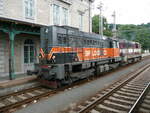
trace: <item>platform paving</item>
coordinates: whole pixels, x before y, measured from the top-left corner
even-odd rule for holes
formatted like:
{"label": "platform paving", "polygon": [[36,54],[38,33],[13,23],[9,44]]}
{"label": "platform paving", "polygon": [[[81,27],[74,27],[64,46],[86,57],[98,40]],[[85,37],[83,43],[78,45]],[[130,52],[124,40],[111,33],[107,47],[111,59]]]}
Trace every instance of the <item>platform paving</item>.
{"label": "platform paving", "polygon": [[26,107],[26,108],[21,109],[15,112],[16,113],[57,113],[57,112],[66,108],[69,106],[73,106],[74,105],[78,102],[80,102],[87,99],[89,97],[93,95],[97,92],[101,90],[105,87],[113,83],[119,78],[124,75],[129,73],[133,71],[141,66],[145,64],[150,63],[150,59],[148,59],[141,62],[139,62],[134,65],[130,66],[130,68],[127,68],[123,70],[120,70],[114,73],[110,74],[106,76],[102,76],[102,77],[94,81],[92,81],[86,84],[79,87],[74,87],[76,88],[69,89],[63,92],[53,96],[46,99],[44,99],[36,103]]}
{"label": "platform paving", "polygon": [[[9,76],[0,76],[0,82],[6,81],[10,80]],[[31,75],[23,74],[17,74],[16,77],[16,79],[22,78],[30,76]]]}
{"label": "platform paving", "polygon": [[8,80],[0,81],[0,88],[5,88],[14,86],[22,84],[36,80],[37,77],[34,75],[32,76],[26,76],[18,78],[14,80]]}

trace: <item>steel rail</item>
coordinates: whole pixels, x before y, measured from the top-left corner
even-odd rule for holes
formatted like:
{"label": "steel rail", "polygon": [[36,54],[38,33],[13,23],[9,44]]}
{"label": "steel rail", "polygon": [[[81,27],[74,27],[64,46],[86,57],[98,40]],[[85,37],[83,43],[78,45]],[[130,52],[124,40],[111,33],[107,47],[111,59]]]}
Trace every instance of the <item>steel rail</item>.
{"label": "steel rail", "polygon": [[[78,85],[82,85],[82,84],[87,82],[87,80],[82,80],[84,81],[79,81],[77,84],[76,82],[74,83],[70,86],[70,85],[65,87],[54,90],[49,91],[39,95],[31,97],[27,99],[19,101],[20,102],[13,103],[9,105],[7,105],[3,107],[0,108],[0,113],[3,112],[5,112],[14,108],[16,108],[21,107],[21,106],[29,103],[34,101],[35,100],[41,99],[42,97],[46,97],[54,94],[59,93],[59,92],[71,87]],[[15,96],[20,94],[24,94],[24,92],[30,91],[30,92],[36,89],[34,88],[36,87],[27,89],[17,92],[2,96],[0,96],[0,100],[4,99],[10,96]]]}
{"label": "steel rail", "polygon": [[34,87],[26,89],[21,90],[17,92],[10,93],[6,95],[2,96],[0,96],[0,100],[2,100],[11,96],[16,96],[22,94],[24,94],[26,92],[30,92],[35,90],[38,89],[43,88],[41,86],[37,86],[35,87]]}
{"label": "steel rail", "polygon": [[[51,94],[51,96],[62,91],[64,91],[64,90],[77,85],[82,85],[82,84],[87,82],[87,80],[82,80],[84,81],[80,81],[76,83],[76,82],[68,86],[66,86],[56,89],[50,91],[44,92],[43,93],[36,96],[31,97],[17,102],[15,103],[13,103],[9,105],[4,106],[0,108],[0,113],[3,112],[10,110],[14,108],[17,108],[23,105],[33,102],[34,100],[38,100],[44,97],[50,96]],[[30,92],[34,91],[35,89],[35,88],[31,88],[27,89],[17,92],[2,96],[1,96],[0,100],[2,100],[2,98],[4,99],[11,96],[17,96],[15,95],[23,94],[29,91]],[[37,89],[39,88],[36,88],[36,90]],[[40,86],[39,87],[40,89]]]}
{"label": "steel rail", "polygon": [[31,97],[21,101],[8,105],[0,108],[0,113],[3,112],[7,111],[14,108],[20,107],[21,105],[25,105],[25,104],[35,101],[33,100],[37,100],[43,97],[49,96],[56,93],[58,91],[52,90],[45,93],[41,94],[40,94],[36,96]]}
{"label": "steel rail", "polygon": [[128,113],[136,113],[138,111],[139,107],[143,101],[145,97],[148,93],[150,88],[150,81],[143,91],[137,100]]}
{"label": "steel rail", "polygon": [[120,90],[119,89],[130,81],[143,72],[146,72],[144,71],[148,68],[150,68],[150,64],[148,64],[133,74],[130,76],[132,77],[130,77],[121,83],[117,86],[115,87],[111,90],[105,94],[101,97],[95,100],[95,101],[88,105],[84,108],[77,112],[80,113],[86,113],[91,110],[98,104],[104,101],[107,97],[112,95],[116,90]]}

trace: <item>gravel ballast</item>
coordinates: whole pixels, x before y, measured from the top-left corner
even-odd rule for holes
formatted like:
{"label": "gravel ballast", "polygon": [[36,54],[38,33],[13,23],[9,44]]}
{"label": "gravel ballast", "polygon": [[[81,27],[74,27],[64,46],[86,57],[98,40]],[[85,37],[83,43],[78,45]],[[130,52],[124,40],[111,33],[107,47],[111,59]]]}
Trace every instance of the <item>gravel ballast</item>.
{"label": "gravel ballast", "polygon": [[31,104],[31,105],[17,111],[14,113],[57,113],[57,112],[77,103],[87,99],[88,98],[109,85],[113,83],[118,79],[126,74],[127,74],[142,66],[142,65],[150,63],[150,59],[147,59],[130,66],[128,67],[130,68],[126,68],[113,73],[105,76],[103,76],[98,79],[85,84],[80,86],[81,87],[75,87],[71,89],[65,90],[65,91],[55,95],[46,99],[44,99],[34,104]]}

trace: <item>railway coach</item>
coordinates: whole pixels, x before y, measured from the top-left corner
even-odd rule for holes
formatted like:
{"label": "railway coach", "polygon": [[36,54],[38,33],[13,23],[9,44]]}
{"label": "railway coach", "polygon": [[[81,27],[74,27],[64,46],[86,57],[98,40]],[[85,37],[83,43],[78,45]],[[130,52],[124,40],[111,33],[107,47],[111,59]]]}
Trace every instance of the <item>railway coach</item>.
{"label": "railway coach", "polygon": [[96,34],[91,34],[84,32],[79,31],[79,29],[71,27],[65,26],[51,26],[49,27],[45,27],[41,29],[41,46],[39,60],[40,58],[39,71],[39,77],[42,82],[50,85],[51,84],[56,84],[54,85],[59,86],[62,84],[68,84],[80,79],[86,78],[93,75],[98,75],[103,72],[107,71],[115,67],[124,62],[128,62],[128,61],[132,62],[135,61],[140,60],[141,56],[140,49],[140,44],[135,42],[131,42],[126,40],[120,40],[112,38],[106,37],[100,37],[100,35]]}

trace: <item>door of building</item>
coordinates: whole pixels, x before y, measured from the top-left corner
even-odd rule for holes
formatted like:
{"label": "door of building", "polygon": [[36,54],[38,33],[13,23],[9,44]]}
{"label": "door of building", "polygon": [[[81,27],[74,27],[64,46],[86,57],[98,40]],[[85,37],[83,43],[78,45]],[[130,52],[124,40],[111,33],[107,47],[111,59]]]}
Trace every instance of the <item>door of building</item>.
{"label": "door of building", "polygon": [[29,39],[27,39],[26,41],[25,39],[24,46],[24,70],[25,74],[28,70],[34,70],[34,66],[35,58],[34,53],[35,53],[34,49],[35,51],[35,46],[33,40]]}

